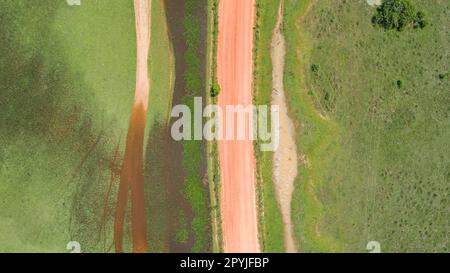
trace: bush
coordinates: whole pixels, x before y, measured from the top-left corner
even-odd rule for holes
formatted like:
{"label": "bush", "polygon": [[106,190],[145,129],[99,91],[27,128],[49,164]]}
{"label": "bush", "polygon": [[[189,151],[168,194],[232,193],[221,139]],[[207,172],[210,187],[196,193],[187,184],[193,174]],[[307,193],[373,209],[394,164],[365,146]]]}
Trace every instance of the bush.
{"label": "bush", "polygon": [[414,6],[407,0],[384,0],[381,6],[377,8],[377,14],[372,18],[372,22],[375,26],[379,26],[387,30],[395,29],[398,31],[402,31],[408,27],[419,28],[424,28],[427,24],[425,18],[425,14],[422,12],[417,12]]}
{"label": "bush", "polygon": [[312,72],[317,74],[319,72],[320,68],[320,66],[316,64],[314,64],[311,66],[311,70]]}
{"label": "bush", "polygon": [[425,19],[425,15],[424,13],[419,11],[417,14],[416,19],[415,25],[414,26],[415,28],[419,27],[423,29],[424,28],[427,26],[427,21]]}
{"label": "bush", "polygon": [[221,89],[219,84],[216,83],[212,85],[211,88],[210,93],[211,97],[217,97],[220,93]]}

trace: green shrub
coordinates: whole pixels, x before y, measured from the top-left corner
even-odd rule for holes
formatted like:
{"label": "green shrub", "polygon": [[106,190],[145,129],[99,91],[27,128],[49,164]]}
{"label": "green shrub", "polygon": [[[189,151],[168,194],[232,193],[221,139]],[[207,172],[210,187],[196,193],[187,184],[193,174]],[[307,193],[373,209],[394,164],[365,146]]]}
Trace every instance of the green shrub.
{"label": "green shrub", "polygon": [[312,72],[316,74],[319,72],[320,68],[320,66],[316,64],[312,64],[311,69]]}
{"label": "green shrub", "polygon": [[219,84],[216,83],[211,86],[210,93],[211,97],[216,97],[220,94],[221,88]]}
{"label": "green shrub", "polygon": [[375,26],[379,26],[387,30],[395,29],[398,31],[402,31],[408,27],[419,28],[424,28],[427,24],[425,19],[425,15],[422,11],[417,12],[414,6],[407,0],[384,0],[381,6],[377,8],[377,14],[372,18],[372,22]]}
{"label": "green shrub", "polygon": [[416,20],[414,27],[416,28],[419,27],[423,29],[424,28],[426,27],[428,23],[427,22],[425,19],[425,14],[422,12],[420,11],[417,13]]}

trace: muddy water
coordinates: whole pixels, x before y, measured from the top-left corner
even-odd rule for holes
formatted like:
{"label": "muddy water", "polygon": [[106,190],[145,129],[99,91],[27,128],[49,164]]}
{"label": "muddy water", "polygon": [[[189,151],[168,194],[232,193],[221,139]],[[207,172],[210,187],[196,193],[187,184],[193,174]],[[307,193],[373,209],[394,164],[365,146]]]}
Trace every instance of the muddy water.
{"label": "muddy water", "polygon": [[[193,215],[192,209],[183,194],[185,175],[183,169],[183,147],[181,142],[173,141],[169,133],[170,128],[166,128],[166,134],[167,140],[165,150],[165,155],[168,158],[160,159],[168,163],[168,168],[164,172],[163,178],[166,184],[167,198],[167,210],[168,215],[166,224],[167,228],[168,247],[169,252],[189,252],[193,244],[193,239],[191,233],[187,242],[181,243],[176,241],[175,237],[178,226],[178,220],[179,210],[182,209],[189,227],[191,223]],[[186,50],[186,44],[183,38],[184,0],[166,0],[164,3],[169,33],[174,52],[175,62],[175,81],[172,105],[176,105],[181,103],[181,99],[184,94],[185,87],[183,78],[186,68],[184,57]]]}
{"label": "muddy water", "polygon": [[125,213],[128,197],[128,193],[131,192],[131,211],[133,242],[133,252],[145,252],[147,249],[146,225],[144,193],[143,158],[143,148],[144,134],[146,122],[146,112],[141,104],[134,107],[132,111],[132,116],[130,121],[125,153],[121,174],[117,205],[114,239],[116,248],[116,252],[122,252],[122,242]]}
{"label": "muddy water", "polygon": [[[186,176],[183,170],[183,146],[181,142],[175,142],[170,135],[170,127],[173,123],[173,119],[169,124],[166,135],[167,139],[165,145],[166,168],[164,178],[167,185],[167,193],[168,215],[167,221],[168,231],[168,247],[170,252],[191,252],[194,242],[193,232],[190,228],[194,217],[191,205],[186,199],[184,195],[185,181]],[[188,66],[186,62],[186,55],[188,47],[185,37],[185,33],[184,22],[186,14],[186,0],[165,0],[164,2],[168,28],[175,59],[175,81],[172,105],[182,104],[187,100],[192,100],[195,98],[189,96],[194,92],[200,96],[204,94],[204,86],[199,90],[187,90],[185,76]],[[195,53],[198,57],[200,64],[198,75],[204,84],[205,80],[206,56],[207,15],[206,10],[207,4],[207,0],[197,0],[203,3],[205,10],[199,9],[193,12],[197,14],[189,14],[196,17],[200,23],[198,26],[201,38],[199,42],[200,48]],[[176,239],[176,233],[179,229],[180,213],[184,216],[189,232],[189,239],[185,242],[178,242]],[[200,173],[200,177],[203,177],[206,171],[206,161],[202,159],[202,163],[199,167]]]}
{"label": "muddy water", "polygon": [[286,252],[295,252],[297,251],[293,235],[293,229],[291,219],[291,207],[292,195],[294,188],[294,181],[297,175],[297,150],[294,135],[294,126],[288,115],[288,110],[286,105],[283,81],[285,57],[285,40],[282,32],[283,10],[283,1],[281,1],[276,27],[275,26],[271,47],[271,53],[273,69],[273,84],[272,105],[279,105],[280,117],[280,145],[277,151],[274,152],[273,163],[273,173],[277,199],[281,208],[282,218],[284,226],[284,235]]}

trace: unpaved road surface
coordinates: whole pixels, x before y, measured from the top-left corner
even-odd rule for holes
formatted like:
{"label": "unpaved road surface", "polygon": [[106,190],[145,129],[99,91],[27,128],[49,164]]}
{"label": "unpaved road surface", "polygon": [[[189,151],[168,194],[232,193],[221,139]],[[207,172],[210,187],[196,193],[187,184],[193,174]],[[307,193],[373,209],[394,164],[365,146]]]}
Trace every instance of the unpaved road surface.
{"label": "unpaved road surface", "polygon": [[[253,142],[248,137],[247,140],[222,140],[218,142],[221,173],[221,207],[224,248],[224,252],[259,252],[260,248],[258,240],[256,193],[255,161],[253,147]],[[221,0],[219,4],[219,25],[217,63],[218,80],[222,90],[218,100],[218,105],[224,109],[226,105],[236,105],[240,104],[245,106],[253,104],[252,91],[252,64],[253,30],[255,14],[255,0]],[[226,129],[223,134],[226,135]]]}
{"label": "unpaved road surface", "polygon": [[134,0],[136,23],[137,47],[137,59],[135,99],[130,120],[127,138],[124,158],[122,166],[116,211],[114,231],[114,242],[116,252],[123,252],[123,236],[125,216],[129,192],[131,195],[131,214],[133,246],[133,252],[147,252],[147,227],[145,209],[144,180],[143,173],[143,145],[149,94],[148,64],[147,65],[150,42],[150,19],[151,1],[147,0]]}
{"label": "unpaved road surface", "polygon": [[281,1],[278,17],[277,24],[274,30],[271,48],[271,54],[273,70],[272,76],[273,78],[273,86],[272,105],[279,105],[280,129],[280,144],[278,148],[274,153],[273,162],[273,174],[277,199],[281,209],[284,228],[284,239],[286,252],[297,252],[296,246],[293,236],[293,230],[291,218],[291,207],[292,195],[294,188],[294,182],[297,175],[298,160],[297,157],[297,149],[294,136],[294,125],[288,115],[288,109],[286,105],[286,100],[283,82],[285,58],[285,40],[282,32],[283,10],[282,2]]}

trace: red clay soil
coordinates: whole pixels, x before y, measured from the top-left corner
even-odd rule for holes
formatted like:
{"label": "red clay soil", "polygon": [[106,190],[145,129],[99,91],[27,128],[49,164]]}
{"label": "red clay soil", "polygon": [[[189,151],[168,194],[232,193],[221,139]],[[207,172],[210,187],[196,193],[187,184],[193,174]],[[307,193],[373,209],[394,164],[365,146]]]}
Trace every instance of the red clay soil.
{"label": "red clay soil", "polygon": [[145,210],[144,182],[143,169],[143,150],[149,90],[148,69],[147,62],[150,43],[150,13],[151,5],[149,0],[134,0],[136,22],[137,44],[137,61],[136,82],[135,99],[130,120],[125,152],[122,168],[118,196],[114,229],[114,242],[116,252],[123,252],[123,231],[124,227],[125,213],[127,206],[129,192],[131,192],[131,216],[133,247],[133,252],[147,252],[147,226]]}
{"label": "red clay soil", "polygon": [[[225,252],[260,252],[258,237],[257,220],[255,162],[252,140],[219,140],[219,155],[221,171],[221,201],[222,227]],[[217,63],[218,80],[222,90],[217,103],[224,109],[226,105],[249,105],[253,104],[252,89],[252,63],[253,31],[255,12],[255,0],[222,0],[219,4],[219,25]]]}

